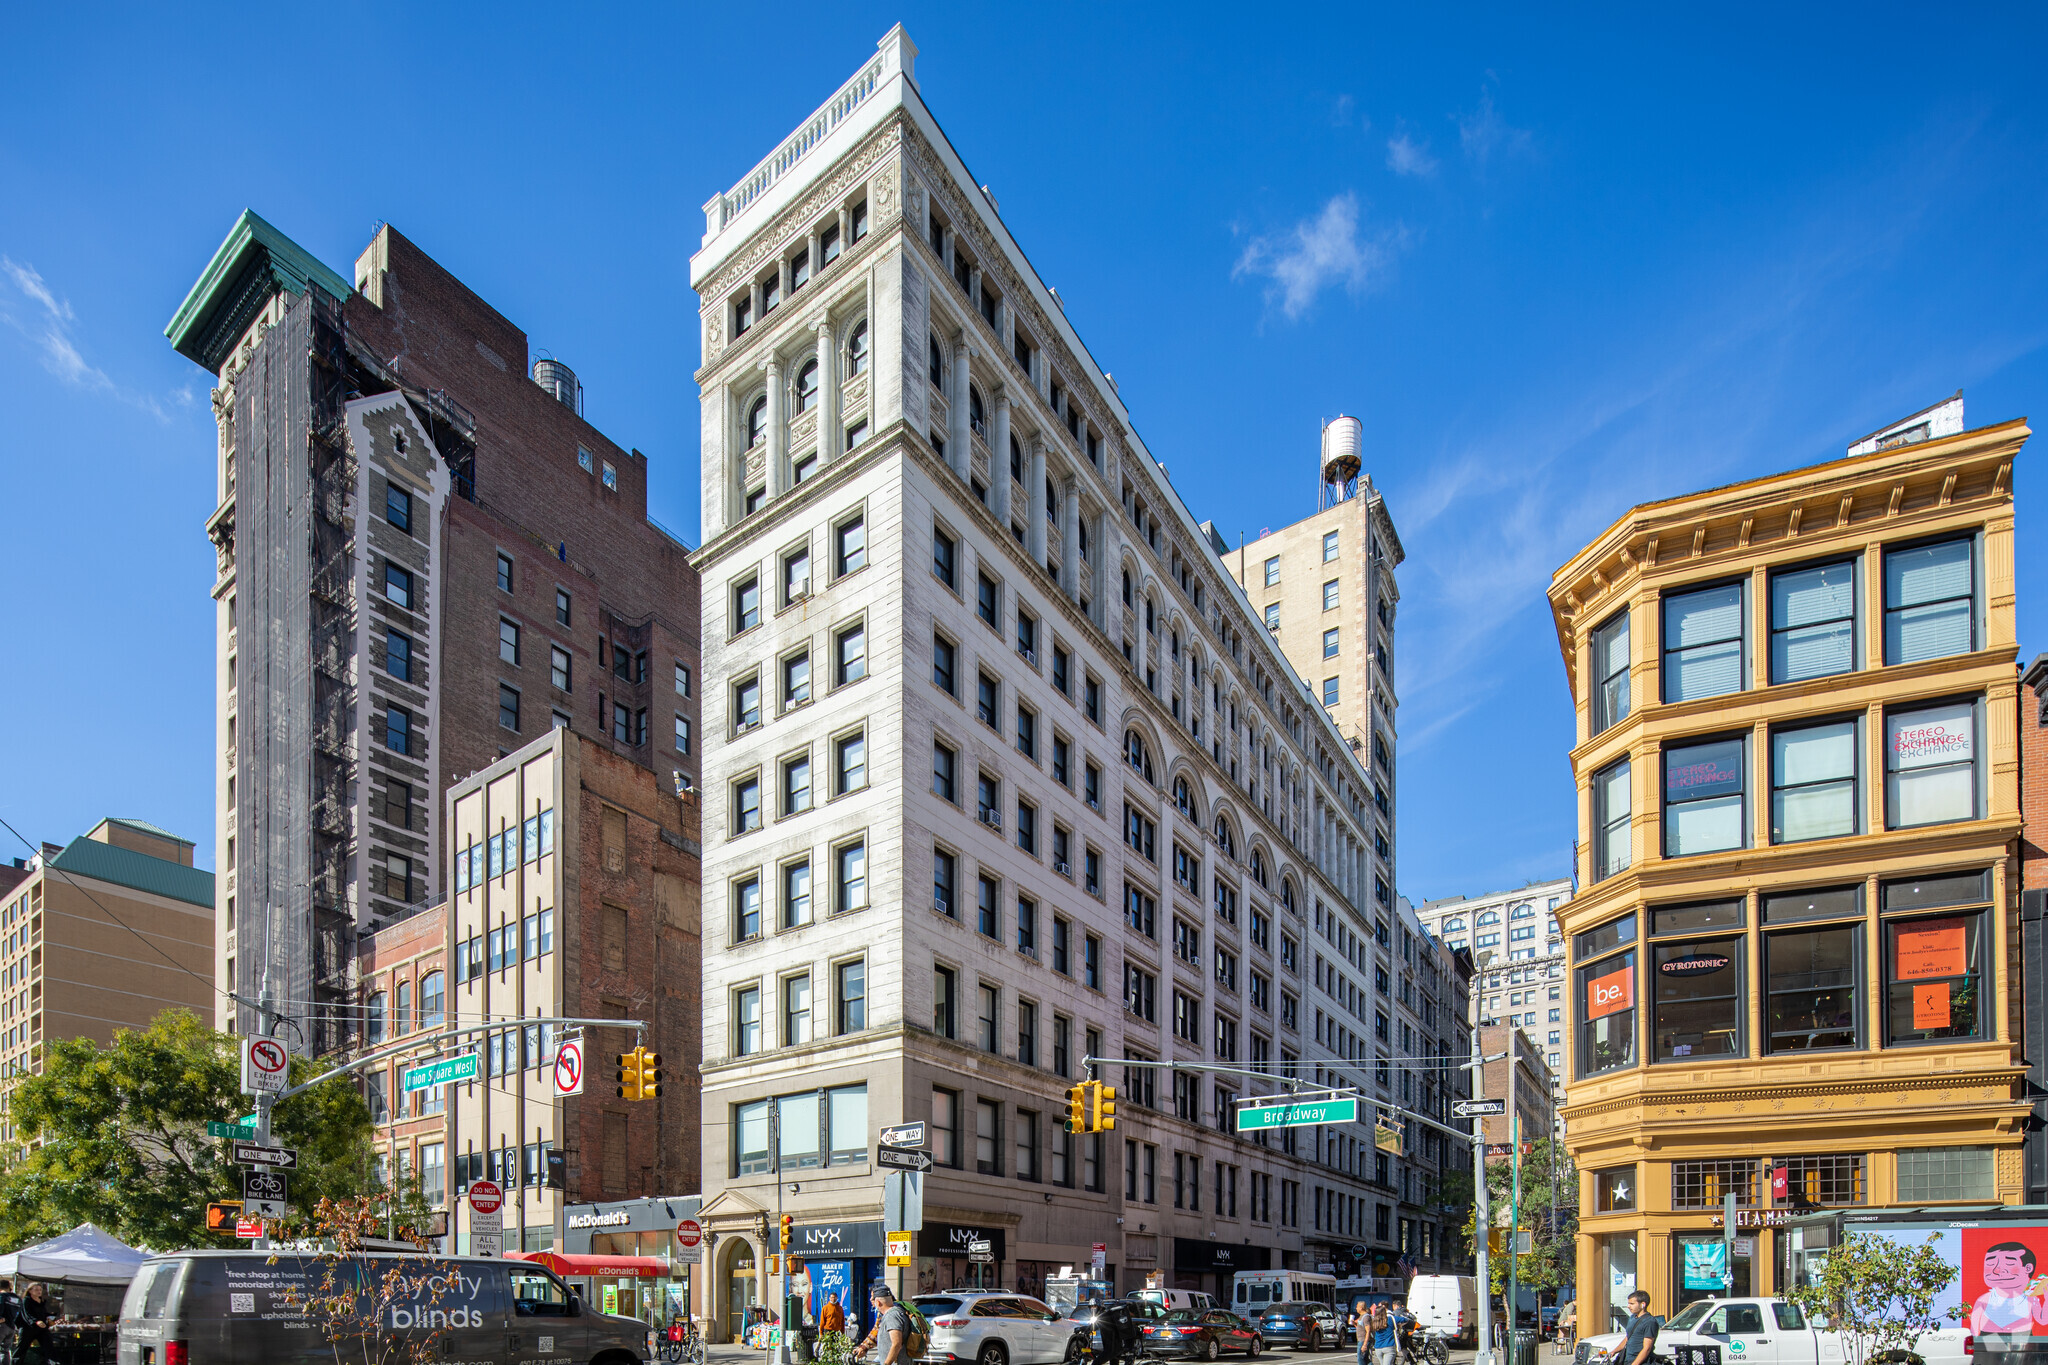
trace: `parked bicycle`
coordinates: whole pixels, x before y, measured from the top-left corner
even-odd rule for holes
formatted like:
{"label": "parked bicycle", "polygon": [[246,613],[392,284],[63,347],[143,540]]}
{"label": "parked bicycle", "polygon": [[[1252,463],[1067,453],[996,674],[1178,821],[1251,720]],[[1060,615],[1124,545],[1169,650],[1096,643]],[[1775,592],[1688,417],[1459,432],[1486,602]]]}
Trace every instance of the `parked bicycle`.
{"label": "parked bicycle", "polygon": [[705,1358],[704,1342],[694,1316],[687,1321],[679,1320],[671,1323],[657,1349],[657,1358],[668,1365],[703,1365]]}

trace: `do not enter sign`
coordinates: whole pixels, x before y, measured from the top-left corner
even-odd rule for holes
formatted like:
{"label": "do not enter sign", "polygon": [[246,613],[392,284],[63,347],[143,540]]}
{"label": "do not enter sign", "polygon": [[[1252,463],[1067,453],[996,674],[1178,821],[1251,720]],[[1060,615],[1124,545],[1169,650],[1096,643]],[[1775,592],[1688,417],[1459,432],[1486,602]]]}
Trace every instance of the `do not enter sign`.
{"label": "do not enter sign", "polygon": [[700,1245],[702,1238],[701,1224],[695,1219],[685,1218],[680,1221],[676,1230],[676,1238],[679,1245],[684,1248],[694,1248]]}
{"label": "do not enter sign", "polygon": [[499,1185],[488,1180],[478,1180],[471,1184],[468,1191],[468,1199],[474,1211],[484,1214],[495,1214],[501,1209],[504,1199],[503,1191]]}

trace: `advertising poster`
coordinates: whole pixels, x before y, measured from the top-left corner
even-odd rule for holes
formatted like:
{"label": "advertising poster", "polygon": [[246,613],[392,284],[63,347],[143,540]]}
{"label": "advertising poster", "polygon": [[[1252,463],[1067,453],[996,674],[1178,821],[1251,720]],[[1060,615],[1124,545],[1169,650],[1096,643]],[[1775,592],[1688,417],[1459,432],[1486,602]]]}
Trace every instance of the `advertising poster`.
{"label": "advertising poster", "polygon": [[1978,1336],[1978,1349],[2025,1349],[2048,1338],[2048,1226],[2009,1225],[1960,1229],[1960,1260],[1962,1299],[1967,1308],[1967,1325]]}
{"label": "advertising poster", "polygon": [[1893,722],[1892,737],[1896,768],[1907,769],[1966,761],[1974,755],[1974,719],[1969,707],[1946,708],[1933,717],[1907,722]]}
{"label": "advertising poster", "polygon": [[1722,1240],[1717,1239],[1709,1241],[1688,1241],[1683,1243],[1683,1286],[1688,1289],[1722,1290],[1728,1286],[1727,1244]]}
{"label": "advertising poster", "polygon": [[1589,1021],[1632,1008],[1635,1002],[1633,986],[1634,968],[1630,965],[1603,976],[1587,981],[1586,1017]]}
{"label": "advertising poster", "polygon": [[1964,918],[1942,918],[1899,925],[1895,931],[1895,975],[1901,982],[1962,976],[1968,974],[1967,923]]}
{"label": "advertising poster", "polygon": [[811,1289],[810,1310],[814,1321],[821,1321],[823,1305],[828,1298],[838,1300],[849,1324],[855,1320],[855,1304],[853,1300],[853,1263],[849,1260],[832,1260],[811,1263],[809,1268]]}

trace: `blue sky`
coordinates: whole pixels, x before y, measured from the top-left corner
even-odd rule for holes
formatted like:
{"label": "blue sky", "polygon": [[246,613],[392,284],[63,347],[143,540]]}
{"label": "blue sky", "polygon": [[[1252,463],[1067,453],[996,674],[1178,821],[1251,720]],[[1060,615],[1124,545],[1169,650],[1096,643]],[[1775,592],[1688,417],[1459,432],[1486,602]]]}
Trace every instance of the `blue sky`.
{"label": "blue sky", "polygon": [[[1560,7],[802,6],[774,20],[760,7],[188,7],[121,13],[44,5],[10,17],[11,70],[0,100],[0,456],[8,493],[0,565],[9,611],[0,660],[0,814],[33,839],[66,840],[106,813],[145,818],[211,844],[211,427],[206,376],[167,348],[160,330],[242,207],[252,207],[345,274],[378,220],[392,221],[582,376],[591,420],[651,457],[653,515],[694,542],[697,524],[694,298],[686,277],[706,198],[737,180],[852,71],[898,17],[918,42],[924,95],[1103,364],[1195,513],[1250,536],[1311,511],[1318,425],[1341,410],[1365,418],[1367,461],[1403,533],[1401,889],[1419,901],[1564,873],[1572,840],[1569,703],[1542,593],[1551,569],[1632,503],[1835,456],[1852,437],[1963,388],[1972,426],[2038,413],[2048,381],[2048,128],[2036,63],[2048,23],[2039,9],[1771,6],[1702,15]],[[2023,534],[2019,558],[2022,655],[2048,648],[2041,559]],[[2036,481],[2020,469],[2023,533],[2040,511]]]}

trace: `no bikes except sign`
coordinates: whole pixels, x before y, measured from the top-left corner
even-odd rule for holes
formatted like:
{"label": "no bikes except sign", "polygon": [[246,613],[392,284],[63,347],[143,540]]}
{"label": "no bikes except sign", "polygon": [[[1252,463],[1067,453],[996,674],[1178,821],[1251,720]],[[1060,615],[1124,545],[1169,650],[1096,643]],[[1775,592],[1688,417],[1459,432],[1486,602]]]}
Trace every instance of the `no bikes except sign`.
{"label": "no bikes except sign", "polygon": [[250,1094],[276,1093],[285,1089],[289,1070],[289,1053],[284,1044],[273,1038],[245,1038],[242,1053],[242,1092]]}

